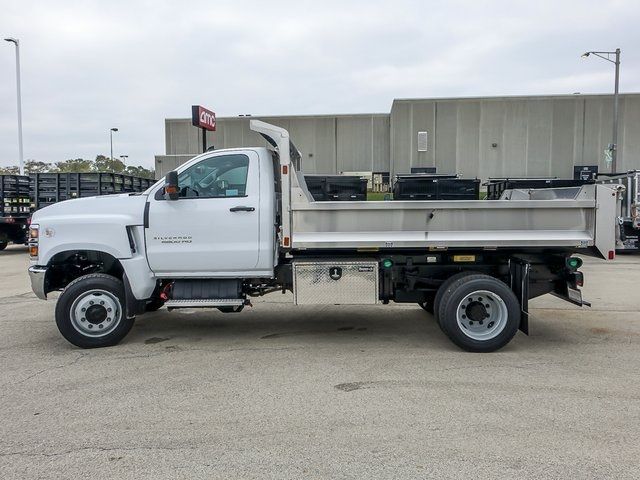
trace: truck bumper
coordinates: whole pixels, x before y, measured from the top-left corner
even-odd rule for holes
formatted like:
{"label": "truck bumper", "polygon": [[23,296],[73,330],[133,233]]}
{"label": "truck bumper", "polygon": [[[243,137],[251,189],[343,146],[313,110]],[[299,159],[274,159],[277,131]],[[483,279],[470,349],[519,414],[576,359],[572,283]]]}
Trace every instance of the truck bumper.
{"label": "truck bumper", "polygon": [[45,283],[47,268],[40,266],[31,266],[28,270],[31,282],[32,289],[36,296],[41,299],[45,300],[47,299],[45,291]]}

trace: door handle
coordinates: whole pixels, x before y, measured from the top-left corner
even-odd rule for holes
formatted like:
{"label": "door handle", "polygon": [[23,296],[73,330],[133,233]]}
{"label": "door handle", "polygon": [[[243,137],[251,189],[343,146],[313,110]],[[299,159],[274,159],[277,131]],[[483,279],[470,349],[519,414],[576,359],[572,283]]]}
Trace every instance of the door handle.
{"label": "door handle", "polygon": [[230,208],[230,212],[236,212],[243,211],[250,212],[255,211],[255,208],[254,207],[244,206],[237,206]]}

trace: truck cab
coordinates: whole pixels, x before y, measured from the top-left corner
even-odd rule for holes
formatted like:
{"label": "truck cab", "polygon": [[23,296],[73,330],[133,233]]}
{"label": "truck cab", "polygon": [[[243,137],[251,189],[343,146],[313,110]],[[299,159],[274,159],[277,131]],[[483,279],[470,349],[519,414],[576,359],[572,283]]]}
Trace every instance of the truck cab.
{"label": "truck cab", "polygon": [[177,170],[177,198],[172,201],[165,192],[164,182],[160,182],[150,189],[145,207],[145,248],[149,267],[157,278],[172,278],[179,276],[194,278],[257,277],[272,277],[276,260],[276,204],[274,186],[274,153],[264,148],[252,148],[209,152],[195,158]]}

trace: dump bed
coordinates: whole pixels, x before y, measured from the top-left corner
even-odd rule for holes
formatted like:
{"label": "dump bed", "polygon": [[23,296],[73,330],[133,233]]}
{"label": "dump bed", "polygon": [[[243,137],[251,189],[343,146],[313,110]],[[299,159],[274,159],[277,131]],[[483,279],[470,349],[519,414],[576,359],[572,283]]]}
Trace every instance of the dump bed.
{"label": "dump bed", "polygon": [[529,248],[583,250],[586,254],[594,250],[605,258],[612,258],[615,252],[621,187],[617,185],[585,185],[580,187],[538,190],[513,190],[509,198],[493,201],[473,200],[368,202],[364,201],[342,202],[315,202],[307,189],[303,176],[297,173],[291,158],[289,136],[286,130],[253,119],[251,128],[269,138],[279,151],[281,195],[281,246],[286,249],[330,249],[334,250],[411,248],[416,249],[474,248],[491,249],[524,249]]}
{"label": "dump bed", "polygon": [[615,250],[617,191],[602,185],[587,185],[562,194],[571,193],[572,198],[555,198],[548,192],[544,197],[537,191],[520,191],[520,196],[509,200],[485,201],[329,202],[310,202],[303,193],[293,193],[292,198],[292,247],[305,249],[402,248],[427,248],[438,249],[458,247],[480,248],[535,247],[564,247],[579,249],[596,246],[603,256],[608,256],[610,250]]}

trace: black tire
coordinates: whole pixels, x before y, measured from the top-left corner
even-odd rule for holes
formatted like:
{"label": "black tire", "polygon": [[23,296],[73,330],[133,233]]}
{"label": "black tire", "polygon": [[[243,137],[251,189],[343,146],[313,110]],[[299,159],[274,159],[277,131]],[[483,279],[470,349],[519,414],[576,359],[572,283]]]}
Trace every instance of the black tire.
{"label": "black tire", "polygon": [[437,291],[434,299],[433,306],[433,310],[434,316],[440,325],[439,314],[439,306],[441,302],[442,295],[449,286],[456,281],[467,276],[472,275],[478,274],[478,272],[468,271],[465,271],[454,274],[445,280]]}
{"label": "black tire", "polygon": [[[493,352],[503,347],[510,342],[517,332],[520,323],[521,313],[518,299],[511,289],[503,282],[493,277],[482,274],[476,274],[459,277],[455,282],[449,284],[441,296],[438,313],[439,323],[444,333],[457,345],[463,349],[472,352]],[[476,323],[478,327],[467,327],[463,330],[458,319],[460,304],[466,298],[473,303],[473,292],[487,291],[489,294],[479,294],[477,298],[480,302],[475,301],[485,313],[492,310],[481,307],[484,302],[493,303],[494,313],[499,308],[502,313],[493,318],[503,318],[501,329],[497,330],[494,335],[485,339],[472,338],[470,331],[474,328],[480,329],[484,328],[490,329],[494,321],[489,315],[481,321]],[[491,296],[502,301],[497,303],[494,298],[484,299],[480,295]],[[488,321],[486,328],[483,324],[483,321]],[[467,307],[463,312],[469,312]]]}
{"label": "black tire", "polygon": [[[96,273],[80,277],[71,282],[61,294],[56,304],[55,315],[57,327],[64,338],[74,345],[83,348],[95,348],[115,345],[123,339],[131,329],[134,322],[134,318],[127,318],[125,308],[125,296],[123,283],[118,279],[110,275]],[[78,318],[72,311],[77,311],[83,301],[88,306],[87,317],[93,314],[94,318]],[[113,307],[108,314],[106,308],[98,304],[103,297],[107,302],[107,306]],[[106,326],[106,334],[99,333],[100,325]],[[97,312],[90,312],[93,307],[94,299],[97,307]],[[81,332],[82,328],[86,329],[86,333]]]}
{"label": "black tire", "polygon": [[164,300],[163,300],[159,297],[153,297],[145,306],[145,311],[148,312],[154,312],[158,310],[164,306],[165,302]]}
{"label": "black tire", "polygon": [[0,242],[0,251],[4,250],[8,246],[8,242]]}

